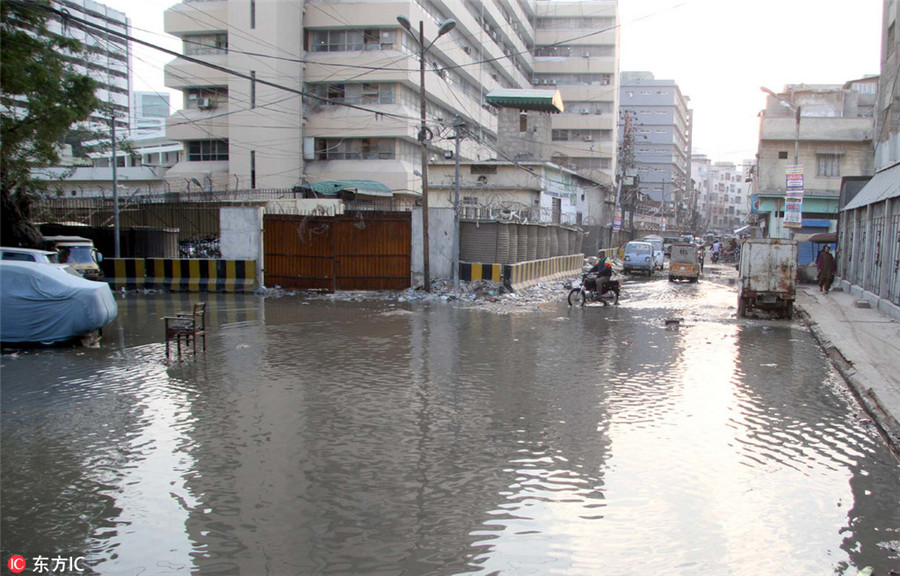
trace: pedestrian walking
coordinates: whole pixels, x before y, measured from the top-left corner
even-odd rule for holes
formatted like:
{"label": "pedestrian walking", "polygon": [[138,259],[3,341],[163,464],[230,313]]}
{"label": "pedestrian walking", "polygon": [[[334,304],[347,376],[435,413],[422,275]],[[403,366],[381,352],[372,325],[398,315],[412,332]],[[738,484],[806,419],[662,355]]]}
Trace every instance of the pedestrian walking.
{"label": "pedestrian walking", "polygon": [[830,246],[827,245],[820,251],[816,261],[818,276],[818,283],[820,292],[828,293],[830,289],[836,270],[836,261],[830,251]]}

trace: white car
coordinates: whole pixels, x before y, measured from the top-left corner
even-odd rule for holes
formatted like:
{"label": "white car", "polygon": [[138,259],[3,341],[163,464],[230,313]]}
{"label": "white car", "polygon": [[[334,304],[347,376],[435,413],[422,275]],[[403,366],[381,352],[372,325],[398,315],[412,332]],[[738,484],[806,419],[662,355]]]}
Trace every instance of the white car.
{"label": "white car", "polygon": [[0,260],[58,264],[59,262],[57,252],[27,248],[13,247],[0,247]]}

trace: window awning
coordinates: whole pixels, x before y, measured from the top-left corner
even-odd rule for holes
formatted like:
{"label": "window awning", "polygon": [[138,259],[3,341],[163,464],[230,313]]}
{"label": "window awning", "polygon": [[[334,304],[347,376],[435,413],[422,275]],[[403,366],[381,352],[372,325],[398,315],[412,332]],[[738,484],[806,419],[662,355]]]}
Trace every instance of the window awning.
{"label": "window awning", "polygon": [[530,110],[554,113],[564,112],[564,106],[561,94],[558,90],[534,90],[512,89],[495,89],[487,94],[486,99],[488,103],[501,108],[517,108],[523,110]]}
{"label": "window awning", "polygon": [[858,208],[884,201],[890,198],[900,197],[900,164],[896,164],[891,167],[877,173],[842,210],[849,210]]}
{"label": "window awning", "polygon": [[393,197],[393,191],[388,187],[382,183],[370,180],[333,180],[306,184],[295,187],[295,191],[309,190],[316,196],[335,197],[340,196],[342,192],[348,191],[358,195],[389,197]]}

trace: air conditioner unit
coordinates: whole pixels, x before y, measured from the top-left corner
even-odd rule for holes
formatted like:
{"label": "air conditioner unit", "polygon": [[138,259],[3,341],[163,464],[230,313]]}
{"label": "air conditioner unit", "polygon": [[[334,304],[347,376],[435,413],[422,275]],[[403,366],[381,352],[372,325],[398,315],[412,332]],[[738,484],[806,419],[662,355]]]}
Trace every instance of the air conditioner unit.
{"label": "air conditioner unit", "polygon": [[197,109],[207,109],[212,108],[212,102],[210,98],[206,97],[202,98],[197,98]]}
{"label": "air conditioner unit", "polygon": [[592,140],[592,136],[590,135],[587,135],[583,136],[583,141],[587,142],[591,142]]}
{"label": "air conditioner unit", "polygon": [[583,115],[587,115],[590,114],[590,110],[588,109],[581,109],[580,113]]}
{"label": "air conditioner unit", "polygon": [[584,52],[583,55],[584,58],[589,58],[591,57],[591,53],[589,52]]}

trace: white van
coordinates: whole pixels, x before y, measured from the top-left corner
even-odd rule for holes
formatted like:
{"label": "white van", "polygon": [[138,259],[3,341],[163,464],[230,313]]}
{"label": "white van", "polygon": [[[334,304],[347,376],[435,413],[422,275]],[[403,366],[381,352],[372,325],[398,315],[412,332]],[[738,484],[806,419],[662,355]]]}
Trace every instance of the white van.
{"label": "white van", "polygon": [[657,270],[663,270],[665,261],[664,240],[661,236],[649,235],[640,239],[640,241],[650,243],[653,247],[653,257],[655,266]]}

